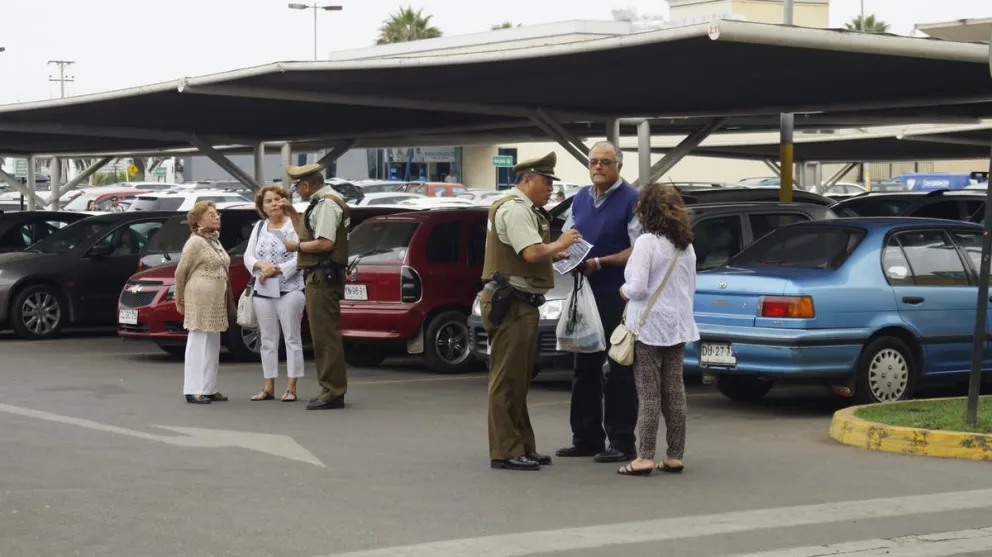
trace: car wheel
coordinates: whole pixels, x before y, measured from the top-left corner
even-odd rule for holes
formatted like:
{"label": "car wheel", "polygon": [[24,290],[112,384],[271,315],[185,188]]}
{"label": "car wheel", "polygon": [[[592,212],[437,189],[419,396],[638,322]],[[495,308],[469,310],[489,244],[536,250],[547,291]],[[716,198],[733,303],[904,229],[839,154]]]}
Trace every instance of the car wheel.
{"label": "car wheel", "polygon": [[261,361],[260,352],[260,337],[259,330],[255,328],[242,327],[236,323],[232,322],[227,334],[227,349],[237,360],[245,362],[257,362]]}
{"label": "car wheel", "polygon": [[446,311],[436,316],[429,324],[426,330],[425,337],[424,356],[428,367],[435,371],[443,373],[457,373],[466,371],[473,365],[473,359],[470,348],[470,335],[467,323],[467,315],[458,311]]}
{"label": "car wheel", "polygon": [[25,288],[18,293],[11,306],[11,326],[19,337],[34,340],[54,338],[60,333],[66,320],[66,311],[58,293],[55,288],[47,285],[33,285]]}
{"label": "car wheel", "polygon": [[345,346],[345,360],[348,365],[358,367],[375,367],[379,365],[387,358],[383,348],[367,345],[357,345],[349,344]]}
{"label": "car wheel", "polygon": [[159,344],[158,347],[162,350],[169,355],[176,357],[183,357],[185,354],[185,347],[180,345],[168,344]]}
{"label": "car wheel", "polygon": [[717,383],[717,387],[721,394],[734,401],[739,402],[756,402],[760,400],[770,391],[773,386],[774,382],[770,380],[764,380],[757,377],[749,376],[718,376]]}
{"label": "car wheel", "polygon": [[868,344],[863,351],[858,363],[854,399],[857,404],[867,404],[900,401],[911,397],[915,389],[916,365],[912,350],[900,339],[893,337],[881,337]]}

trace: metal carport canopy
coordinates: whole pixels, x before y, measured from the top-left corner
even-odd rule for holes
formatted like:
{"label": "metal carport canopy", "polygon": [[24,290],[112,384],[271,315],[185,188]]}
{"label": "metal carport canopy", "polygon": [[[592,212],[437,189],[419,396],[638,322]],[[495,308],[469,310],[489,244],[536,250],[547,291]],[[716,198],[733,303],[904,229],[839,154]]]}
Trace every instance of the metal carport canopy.
{"label": "metal carport canopy", "polygon": [[[531,125],[542,109],[558,123],[602,123],[625,117],[697,117],[775,115],[780,113],[843,112],[857,116],[895,115],[919,120],[950,115],[972,118],[992,117],[992,83],[988,76],[987,46],[906,37],[728,21],[721,21],[542,48],[411,59],[280,63],[120,91],[34,103],[0,106],[0,152],[7,154],[62,153],[96,151],[110,152],[187,147],[191,133],[215,144],[345,137],[405,136]],[[628,76],[625,84],[613,76]]]}
{"label": "metal carport canopy", "polygon": [[[795,161],[838,162],[940,160],[967,159],[988,159],[992,148],[992,123],[972,126],[959,126],[947,128],[915,129],[849,134],[796,135],[794,142]],[[767,160],[777,160],[779,156],[779,145],[776,139],[768,138],[734,140],[732,136],[712,137],[693,151],[693,156],[740,159]],[[671,150],[671,146],[652,147],[654,153],[664,153]],[[623,145],[624,150],[637,150],[634,146]],[[674,145],[672,139],[664,139],[664,143]]]}

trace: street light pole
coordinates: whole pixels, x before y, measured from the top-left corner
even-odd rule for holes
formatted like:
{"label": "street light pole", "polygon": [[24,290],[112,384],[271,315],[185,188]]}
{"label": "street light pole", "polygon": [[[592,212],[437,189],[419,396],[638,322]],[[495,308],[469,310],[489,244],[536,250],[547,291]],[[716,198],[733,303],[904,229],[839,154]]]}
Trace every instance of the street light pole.
{"label": "street light pole", "polygon": [[296,10],[302,10],[313,9],[313,26],[314,60],[318,60],[318,10],[331,11],[339,11],[343,10],[343,6],[337,5],[327,5],[321,6],[316,3],[312,5],[297,3],[289,3],[288,8]]}

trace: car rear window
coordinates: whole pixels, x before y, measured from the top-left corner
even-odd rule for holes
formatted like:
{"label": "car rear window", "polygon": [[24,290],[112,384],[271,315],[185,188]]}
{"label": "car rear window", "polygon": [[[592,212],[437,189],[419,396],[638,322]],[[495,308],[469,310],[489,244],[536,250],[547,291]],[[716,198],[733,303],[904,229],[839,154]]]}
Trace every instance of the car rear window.
{"label": "car rear window", "polygon": [[356,257],[361,257],[361,264],[395,264],[402,263],[406,256],[409,245],[420,224],[420,222],[384,220],[370,220],[364,222],[353,229],[350,235],[349,244],[349,258],[353,263]]}
{"label": "car rear window", "polygon": [[155,210],[156,203],[160,198],[156,196],[138,196],[131,204],[128,211],[150,211]]}
{"label": "car rear window", "polygon": [[842,265],[864,237],[865,230],[857,228],[827,227],[797,227],[793,226],[779,229],[750,245],[733,258],[729,264],[733,266],[764,266],[836,269]]}
{"label": "car rear window", "polygon": [[915,199],[900,198],[874,198],[867,197],[859,199],[843,202],[832,209],[841,217],[877,217],[900,216],[914,203]]}

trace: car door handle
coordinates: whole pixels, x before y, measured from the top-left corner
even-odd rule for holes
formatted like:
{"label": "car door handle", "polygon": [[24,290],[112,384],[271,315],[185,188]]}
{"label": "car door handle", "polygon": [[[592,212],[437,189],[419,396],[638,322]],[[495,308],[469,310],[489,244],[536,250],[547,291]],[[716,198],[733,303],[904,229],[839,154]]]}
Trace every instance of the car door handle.
{"label": "car door handle", "polygon": [[919,304],[925,301],[924,297],[910,296],[904,296],[902,299],[903,302],[909,304]]}

